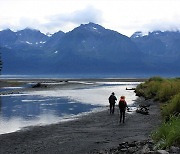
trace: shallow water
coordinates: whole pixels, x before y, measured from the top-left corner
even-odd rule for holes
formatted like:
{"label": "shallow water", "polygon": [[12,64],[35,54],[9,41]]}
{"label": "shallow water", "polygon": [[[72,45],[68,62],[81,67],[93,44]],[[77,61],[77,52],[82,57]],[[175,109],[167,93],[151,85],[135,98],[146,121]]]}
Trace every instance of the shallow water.
{"label": "shallow water", "polygon": [[[86,87],[73,89],[69,89],[63,90],[58,88],[51,90],[34,91],[28,92],[24,92],[21,94],[14,94],[3,96],[1,96],[0,101],[0,134],[2,134],[16,131],[28,126],[37,125],[43,125],[50,124],[73,119],[77,116],[85,114],[91,112],[95,110],[97,111],[108,105],[108,98],[111,93],[114,92],[118,99],[122,95],[126,96],[126,100],[129,106],[133,104],[136,98],[134,91],[125,90],[127,86],[129,88],[133,88],[140,83],[134,82],[136,83],[130,82],[108,82],[88,83],[84,82],[83,84],[87,85]],[[88,84],[94,84],[94,86],[88,86]]]}

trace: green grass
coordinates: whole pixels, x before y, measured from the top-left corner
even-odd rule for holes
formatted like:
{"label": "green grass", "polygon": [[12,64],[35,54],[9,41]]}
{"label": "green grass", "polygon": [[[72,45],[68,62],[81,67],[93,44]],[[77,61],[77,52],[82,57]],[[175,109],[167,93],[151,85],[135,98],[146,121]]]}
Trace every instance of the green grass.
{"label": "green grass", "polygon": [[179,146],[180,144],[180,117],[177,117],[173,116],[173,118],[172,116],[168,122],[164,122],[157,130],[152,133],[152,137],[155,142],[156,140],[156,148],[159,149],[163,149],[168,148],[172,145]]}
{"label": "green grass", "polygon": [[157,97],[160,101],[164,102],[168,101],[175,95],[179,93],[180,93],[180,80],[166,80],[165,82],[161,83],[161,86],[159,92],[157,93]]}
{"label": "green grass", "polygon": [[164,79],[160,77],[153,77],[148,80],[144,83],[138,85],[136,89],[136,93],[138,96],[142,96],[147,99],[153,99],[156,101],[160,102],[162,107],[162,116],[164,121],[160,127],[154,132],[153,131],[152,138],[156,141],[157,145],[157,148],[167,148],[171,146],[171,145],[175,145],[180,146],[180,78],[168,79]]}
{"label": "green grass", "polygon": [[162,108],[162,113],[163,117],[169,117],[171,115],[178,115],[180,112],[180,93],[178,93],[178,94],[174,96],[171,100],[167,101],[169,102],[165,104]]}

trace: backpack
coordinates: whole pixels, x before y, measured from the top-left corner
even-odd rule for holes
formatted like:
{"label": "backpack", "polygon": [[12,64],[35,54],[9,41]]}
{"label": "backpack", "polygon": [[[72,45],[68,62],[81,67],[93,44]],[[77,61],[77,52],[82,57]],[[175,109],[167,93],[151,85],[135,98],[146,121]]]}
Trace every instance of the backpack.
{"label": "backpack", "polygon": [[120,100],[119,103],[119,108],[121,109],[125,109],[127,107],[126,102],[125,100]]}

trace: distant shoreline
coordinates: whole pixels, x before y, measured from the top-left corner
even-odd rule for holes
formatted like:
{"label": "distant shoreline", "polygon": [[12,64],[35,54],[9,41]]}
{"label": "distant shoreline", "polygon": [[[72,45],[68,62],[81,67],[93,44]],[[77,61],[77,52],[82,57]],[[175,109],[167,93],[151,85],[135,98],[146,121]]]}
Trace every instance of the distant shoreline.
{"label": "distant shoreline", "polygon": [[[23,91],[28,91],[44,89],[51,88],[56,88],[58,85],[58,88],[65,88],[63,89],[71,88],[71,86],[82,86],[80,87],[86,86],[81,83],[82,82],[121,82],[144,82],[149,79],[141,78],[101,78],[103,79],[97,78],[99,79],[93,78],[54,78],[55,79],[51,78],[0,78],[0,88],[13,87],[23,87],[25,88],[20,88],[12,90],[0,91],[0,95],[15,94],[21,93]],[[39,87],[40,88],[25,87],[24,86],[30,83],[37,84],[37,83],[41,83],[45,85],[47,84],[48,86],[47,87],[43,86]],[[49,83],[53,83],[53,85],[48,85],[48,82]],[[62,84],[60,83],[66,83],[64,84],[60,85]]]}
{"label": "distant shoreline", "polygon": [[107,82],[143,82],[149,79],[147,78],[0,78],[0,81],[24,81],[26,82],[30,80],[33,81],[41,82],[46,81],[58,81],[56,82],[61,81],[92,81],[96,82],[100,81],[104,82],[102,81]]}
{"label": "distant shoreline", "polygon": [[[12,94],[16,94],[22,92],[20,91],[29,90],[37,90],[41,89],[54,88],[57,86],[60,88],[68,88],[72,86],[72,85],[74,86],[79,85],[83,86],[84,85],[80,83],[83,82],[120,82],[144,82],[149,79],[143,78],[105,78],[99,79],[93,78],[95,79],[89,78],[68,78],[31,78],[0,78],[0,88],[9,87],[18,87],[16,86],[22,87],[27,84],[31,83],[35,84],[39,83],[46,84],[50,83],[54,83],[55,84],[47,87],[47,88],[42,86],[42,87],[37,88],[27,87],[19,89],[11,90],[2,92],[1,90],[0,95]],[[59,83],[67,83],[65,84],[59,85]],[[77,82],[78,83],[73,83],[73,82]],[[59,87],[60,86],[62,87]]]}

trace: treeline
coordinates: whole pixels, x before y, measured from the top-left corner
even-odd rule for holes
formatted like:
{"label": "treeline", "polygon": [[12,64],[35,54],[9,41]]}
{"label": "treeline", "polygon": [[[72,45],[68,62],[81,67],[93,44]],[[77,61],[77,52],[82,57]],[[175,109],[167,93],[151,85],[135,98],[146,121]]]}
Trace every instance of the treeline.
{"label": "treeline", "polygon": [[173,145],[178,146],[180,146],[180,78],[168,79],[164,79],[160,77],[153,77],[148,80],[144,83],[138,85],[136,89],[136,93],[138,96],[142,96],[146,99],[154,99],[154,101],[157,101],[161,103],[161,110],[163,121],[162,125],[155,131],[152,133],[152,137],[155,141],[157,145],[157,148],[167,148]]}

